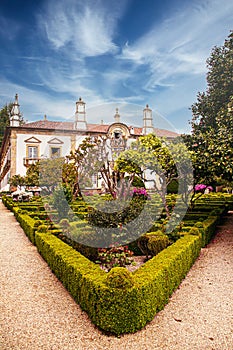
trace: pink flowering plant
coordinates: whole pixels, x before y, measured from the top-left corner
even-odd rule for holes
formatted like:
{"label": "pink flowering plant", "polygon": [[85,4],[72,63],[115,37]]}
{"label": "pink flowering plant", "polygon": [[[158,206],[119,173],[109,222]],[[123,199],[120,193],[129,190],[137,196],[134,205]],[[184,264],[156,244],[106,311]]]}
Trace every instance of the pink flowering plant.
{"label": "pink flowering plant", "polygon": [[137,198],[146,199],[150,199],[150,198],[145,188],[134,188],[132,192],[132,197],[135,198],[135,197]]}
{"label": "pink flowering plant", "polygon": [[212,186],[208,186],[204,184],[196,184],[194,188],[195,192],[203,193],[206,191],[204,190],[209,190],[210,192],[213,191],[213,187]]}

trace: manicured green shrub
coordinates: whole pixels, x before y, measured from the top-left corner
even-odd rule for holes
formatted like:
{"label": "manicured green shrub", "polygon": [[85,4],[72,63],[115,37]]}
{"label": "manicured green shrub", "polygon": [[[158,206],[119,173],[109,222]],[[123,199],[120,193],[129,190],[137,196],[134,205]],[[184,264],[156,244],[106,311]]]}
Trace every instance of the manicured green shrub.
{"label": "manicured green shrub", "polygon": [[161,251],[169,246],[170,244],[169,238],[165,235],[161,235],[163,236],[155,236],[149,237],[148,246],[149,251],[150,251],[152,256],[154,256],[158,254]]}
{"label": "manicured green shrub", "polygon": [[167,187],[167,192],[168,194],[173,193],[177,194],[178,192],[178,188],[179,186],[177,181],[175,180],[174,180],[170,182]]}
{"label": "manicured green shrub", "polygon": [[[123,272],[124,268],[113,269],[113,272],[107,274],[94,264],[77,252],[50,234],[40,233],[36,232],[36,244],[40,253],[48,263],[52,270],[63,283],[65,287],[69,290],[73,297],[88,314],[92,321],[100,328],[104,330],[118,335],[123,333],[134,332],[144,327],[146,323],[153,319],[157,311],[161,310],[168,301],[170,295],[183,279],[198,255],[200,250],[200,237],[191,235],[182,238],[171,246],[164,250],[133,273],[127,272]],[[124,288],[119,288],[119,283],[123,283]]]}
{"label": "manicured green shrub", "polygon": [[[132,187],[141,188],[145,188],[145,185],[143,181],[140,177],[136,176],[135,176],[132,183]],[[127,177],[126,178],[127,180]]]}
{"label": "manicured green shrub", "polygon": [[138,240],[138,246],[141,251],[146,257],[148,260],[148,256],[154,256],[167,247],[170,243],[168,236],[166,235],[161,231],[155,231],[157,232],[153,232],[147,233],[141,236]]}
{"label": "manicured green shrub", "polygon": [[201,235],[200,231],[197,227],[193,227],[189,230],[189,234],[192,235],[196,235],[201,237]]}
{"label": "manicured green shrub", "polygon": [[12,210],[14,206],[18,206],[18,203],[15,201],[14,201],[12,197],[7,196],[3,195],[5,196],[2,196],[2,201],[3,203],[7,208],[8,209],[12,211]]}
{"label": "manicured green shrub", "polygon": [[48,231],[48,226],[46,225],[39,225],[41,226],[37,227],[37,232],[41,232],[39,233],[43,232],[44,233]]}
{"label": "manicured green shrub", "polygon": [[36,220],[34,224],[34,227],[38,227],[42,225],[43,223],[43,221],[35,218],[34,216],[34,220]]}
{"label": "manicured green shrub", "polygon": [[111,270],[107,275],[106,283],[108,287],[113,288],[123,288],[123,289],[132,287],[134,283],[132,275],[128,270],[122,267],[115,267],[111,269]]}
{"label": "manicured green shrub", "polygon": [[17,214],[15,215],[17,219],[17,220],[20,224],[20,225],[23,229],[25,233],[29,239],[34,245],[35,243],[35,232],[37,228],[35,225],[36,221],[28,215],[26,214]]}
{"label": "manicured green shrub", "polygon": [[[22,209],[10,200],[4,201],[11,207],[17,219],[32,242],[36,244],[38,250],[53,271],[71,294],[76,302],[80,304],[81,308],[87,312],[93,323],[103,330],[118,335],[130,332],[134,332],[144,327],[149,321],[153,319],[156,313],[164,307],[172,293],[179,285],[200,253],[200,249],[213,237],[219,217],[224,212],[216,211],[203,217],[196,222],[192,220],[186,222],[195,223],[188,232],[187,226],[183,237],[159,253],[132,273],[123,268],[115,268],[106,274],[100,267],[84,257],[84,256],[49,232],[35,232],[38,222],[26,214],[22,214]],[[78,234],[82,235],[89,234],[80,227]],[[149,238],[153,237],[153,233],[148,233]],[[194,215],[195,221],[199,217]]]}

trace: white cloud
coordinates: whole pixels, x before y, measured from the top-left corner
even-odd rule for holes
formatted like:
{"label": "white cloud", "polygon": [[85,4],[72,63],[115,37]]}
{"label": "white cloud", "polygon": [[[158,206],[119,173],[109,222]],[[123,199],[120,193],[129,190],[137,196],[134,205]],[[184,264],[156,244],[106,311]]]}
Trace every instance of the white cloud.
{"label": "white cloud", "polygon": [[132,61],[134,65],[139,66],[142,64],[147,65],[150,78],[144,87],[149,91],[157,85],[161,85],[172,84],[175,79],[178,75],[186,74],[191,75],[198,74],[200,75],[206,72],[206,59],[209,55],[212,47],[218,44],[223,44],[222,40],[229,32],[232,19],[231,16],[233,12],[233,3],[227,0],[222,2],[213,1],[206,2],[198,1],[190,3],[187,8],[179,9],[179,12],[175,12],[173,16],[167,19],[160,25],[156,24],[150,31],[131,44],[127,43],[123,49],[120,58],[126,60]]}
{"label": "white cloud", "polygon": [[116,9],[112,12],[111,4],[104,1],[96,1],[90,0],[86,1],[76,0],[66,0],[56,1],[55,0],[48,2],[44,15],[40,14],[39,19],[40,28],[45,30],[48,39],[52,44],[55,49],[62,49],[73,50],[80,55],[85,57],[92,56],[96,56],[108,53],[115,53],[117,50],[117,46],[113,41],[116,30],[117,22],[125,7],[125,1],[120,0]]}
{"label": "white cloud", "polygon": [[14,101],[15,94],[18,93],[19,97],[20,110],[25,120],[31,121],[35,120],[42,119],[45,114],[53,118],[66,118],[75,114],[75,101],[69,100],[64,99],[59,101],[55,96],[54,98],[44,92],[35,91],[30,89],[10,82],[6,80],[1,80],[0,87],[0,99],[1,105]]}
{"label": "white cloud", "polygon": [[[191,118],[191,113],[188,109],[195,99],[197,92],[205,88],[206,59],[214,45],[222,45],[232,26],[233,3],[228,0],[205,0],[185,1],[183,8],[177,6],[175,11],[171,10],[163,22],[156,21],[148,32],[131,42],[127,42],[119,54],[120,44],[116,40],[127,40],[127,28],[124,21],[124,27],[117,26],[124,13],[128,0],[109,1],[105,0],[51,0],[44,3],[44,13],[38,14],[38,23],[39,29],[36,43],[34,37],[30,39],[35,45],[34,50],[23,53],[19,58],[24,60],[25,76],[16,75],[28,87],[21,87],[3,80],[1,93],[3,104],[13,99],[15,92],[19,93],[22,112],[27,111],[25,118],[31,120],[47,114],[54,118],[67,118],[73,115],[75,110],[75,101],[81,96],[87,103],[88,108],[104,104],[103,114],[92,114],[90,122],[98,122],[103,118],[111,122],[116,107],[121,107],[120,112],[124,121],[141,125],[141,107],[132,109],[133,113],[122,105],[141,103],[143,107],[147,103],[155,110],[160,112],[180,129],[185,129],[184,122]],[[18,35],[19,24],[7,32],[12,38]],[[112,102],[112,107],[104,110],[108,102]],[[35,57],[37,52],[41,57]],[[129,12],[125,20],[129,18]]]}

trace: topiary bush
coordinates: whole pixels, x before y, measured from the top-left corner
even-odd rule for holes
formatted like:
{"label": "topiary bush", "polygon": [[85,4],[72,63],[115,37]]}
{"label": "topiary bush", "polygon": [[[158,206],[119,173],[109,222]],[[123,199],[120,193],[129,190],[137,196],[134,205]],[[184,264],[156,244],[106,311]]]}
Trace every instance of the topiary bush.
{"label": "topiary bush", "polygon": [[170,245],[170,242],[168,236],[164,235],[157,235],[159,236],[155,236],[149,237],[148,245],[148,249],[151,255],[154,256],[158,254],[161,251],[166,248]]}
{"label": "topiary bush", "polygon": [[177,181],[175,180],[173,180],[168,184],[167,189],[167,193],[170,194],[177,194],[178,192],[179,185]]}
{"label": "topiary bush", "polygon": [[134,285],[132,274],[126,269],[122,267],[113,267],[109,273],[108,273],[106,281],[107,286],[111,288],[124,288],[122,289],[130,288]]}
{"label": "topiary bush", "polygon": [[161,231],[155,231],[157,232],[153,232],[147,233],[141,236],[138,240],[138,246],[141,251],[146,256],[147,260],[150,254],[150,256],[154,256],[156,255],[161,251],[170,245],[171,243],[167,235],[166,235]]}
{"label": "topiary bush", "polygon": [[37,232],[44,233],[48,231],[48,226],[43,224],[37,227]]}
{"label": "topiary bush", "polygon": [[43,225],[43,221],[38,219],[34,217],[34,220],[36,220],[34,224],[35,229],[37,226],[37,228],[42,225]]}

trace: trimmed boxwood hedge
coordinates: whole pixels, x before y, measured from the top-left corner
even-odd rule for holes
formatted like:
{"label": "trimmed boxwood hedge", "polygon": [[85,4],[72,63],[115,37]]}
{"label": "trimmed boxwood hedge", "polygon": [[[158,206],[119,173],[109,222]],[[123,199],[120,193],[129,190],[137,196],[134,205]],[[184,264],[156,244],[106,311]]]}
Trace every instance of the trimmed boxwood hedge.
{"label": "trimmed boxwood hedge", "polygon": [[[36,220],[27,215],[25,211],[11,201],[5,200],[6,205],[11,208],[29,238],[37,247],[39,252],[47,262],[51,269],[62,282],[83,310],[87,312],[93,323],[103,330],[118,335],[139,330],[154,318],[155,314],[164,307],[172,293],[179,285],[200,253],[200,249],[208,243],[213,236],[220,216],[225,213],[225,209],[211,211],[208,216],[203,216],[202,222],[195,222],[193,214],[194,225],[183,230],[181,238],[147,262],[134,272],[130,273],[124,268],[114,268],[108,273],[104,272],[100,267],[89,260],[49,232],[36,232]],[[208,206],[207,201],[203,201],[200,205]]]}
{"label": "trimmed boxwood hedge", "polygon": [[[145,326],[148,321],[152,320],[156,313],[164,307],[173,291],[178,287],[199,254],[201,247],[201,241],[199,236],[188,235],[182,238],[156,256],[130,275],[130,279],[129,288],[125,282],[125,288],[109,287],[108,276],[116,269],[112,269],[109,273],[105,273],[98,265],[94,264],[51,234],[36,232],[35,237],[36,244],[40,253],[47,262],[51,269],[61,281],[74,298],[87,313],[93,322],[99,327],[104,330],[118,335],[123,333],[134,332]],[[119,279],[124,271],[119,270]]]}
{"label": "trimmed boxwood hedge", "polygon": [[15,206],[14,208],[13,206],[13,212],[17,220],[20,224],[24,231],[27,236],[32,243],[35,244],[35,232],[37,228],[36,225],[36,221],[27,214],[26,213],[22,213],[22,211],[19,207]]}

